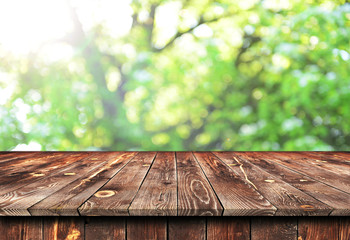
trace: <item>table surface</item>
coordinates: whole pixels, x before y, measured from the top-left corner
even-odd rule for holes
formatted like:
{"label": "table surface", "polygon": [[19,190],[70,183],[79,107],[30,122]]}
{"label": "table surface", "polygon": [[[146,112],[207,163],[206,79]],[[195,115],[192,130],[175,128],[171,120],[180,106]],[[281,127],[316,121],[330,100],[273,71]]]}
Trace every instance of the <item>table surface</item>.
{"label": "table surface", "polygon": [[21,216],[190,216],[350,216],[350,152],[0,152],[0,215],[5,216],[15,215]]}

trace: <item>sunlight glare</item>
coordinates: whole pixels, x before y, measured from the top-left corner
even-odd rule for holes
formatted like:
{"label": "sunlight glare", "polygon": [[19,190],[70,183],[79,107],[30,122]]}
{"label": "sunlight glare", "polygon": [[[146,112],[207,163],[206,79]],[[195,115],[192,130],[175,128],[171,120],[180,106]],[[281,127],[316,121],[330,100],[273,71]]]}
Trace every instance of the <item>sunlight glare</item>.
{"label": "sunlight glare", "polygon": [[71,22],[64,1],[54,0],[49,1],[41,0],[33,0],[29,1],[21,0],[14,0],[10,1],[3,1],[0,10],[0,44],[6,49],[16,54],[26,54],[39,48],[44,42],[63,37],[66,32],[71,28]]}
{"label": "sunlight glare", "polygon": [[[64,0],[33,0],[29,1],[21,0],[14,0],[12,1],[2,1],[0,11],[0,48],[17,55],[23,55],[40,50],[45,52],[45,58],[54,59],[60,59],[68,56],[69,48],[58,45],[60,40],[73,30],[73,24],[69,10],[69,5]],[[78,17],[82,24],[84,30],[87,34],[94,29],[96,25],[101,24],[106,33],[113,37],[117,38],[127,34],[130,30],[132,22],[132,11],[129,0],[122,1],[106,0],[71,0],[70,2],[73,8],[76,9]],[[54,48],[59,47],[56,52],[45,45],[53,45]],[[62,49],[68,54],[60,53]],[[47,53],[52,56],[47,57]]]}

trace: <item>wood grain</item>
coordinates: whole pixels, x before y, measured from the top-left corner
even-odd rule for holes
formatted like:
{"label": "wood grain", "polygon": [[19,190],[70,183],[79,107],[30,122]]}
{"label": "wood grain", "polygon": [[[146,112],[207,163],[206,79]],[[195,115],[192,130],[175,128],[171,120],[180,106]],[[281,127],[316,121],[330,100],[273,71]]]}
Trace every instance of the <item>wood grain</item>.
{"label": "wood grain", "polygon": [[29,216],[30,214],[27,209],[43,199],[79,178],[79,176],[89,171],[94,169],[99,166],[92,158],[93,157],[89,156],[71,165],[65,171],[54,174],[43,179],[40,182],[38,181],[31,183],[21,188],[2,195],[0,197],[0,215],[25,215]]}
{"label": "wood grain", "polygon": [[276,163],[258,152],[235,152],[235,155],[250,162],[259,167],[265,171],[279,178],[293,186],[299,189],[318,200],[335,209],[331,213],[332,216],[348,216],[350,213],[350,195],[344,192],[329,186],[325,184],[294,171]]}
{"label": "wood grain", "polygon": [[[38,165],[38,164],[42,163],[43,165],[34,169],[29,169],[23,166],[19,166],[13,163],[9,163],[10,166],[3,166],[2,168],[5,172],[0,178],[1,185],[0,186],[0,195],[7,193],[29,184],[40,181],[55,173],[58,173],[70,167],[75,164],[90,154],[86,153],[82,154],[78,153],[76,154],[64,154],[63,156],[56,158],[57,156],[53,154],[52,159],[47,153],[43,158],[38,160],[34,159],[28,159],[25,161],[36,162],[32,164]],[[13,169],[18,169],[14,172],[8,171],[5,170],[11,169],[11,165]]]}
{"label": "wood grain", "polygon": [[102,215],[107,216],[109,215],[128,216],[128,209],[149,169],[157,152],[147,152],[145,153],[139,154],[135,157],[115,176],[105,185],[100,189],[87,201],[79,208],[80,215]]}
{"label": "wood grain", "polygon": [[295,240],[297,240],[297,219],[290,217],[256,217],[251,219],[251,240],[272,239]]}
{"label": "wood grain", "polygon": [[97,215],[140,216],[259,216],[282,215],[288,216],[313,215],[350,216],[350,152],[216,152],[212,153],[206,152],[191,153],[187,152],[159,152],[153,161],[156,152],[0,152],[0,215],[13,216],[77,216],[81,214],[89,216]]}
{"label": "wood grain", "polygon": [[46,217],[44,221],[43,222],[43,239],[48,240],[83,240],[85,235],[84,226],[84,218],[76,217]]}
{"label": "wood grain", "polygon": [[250,239],[250,223],[249,218],[243,217],[207,217],[207,240],[224,240],[228,239],[233,240],[246,240]]}
{"label": "wood grain", "polygon": [[37,152],[1,152],[0,155],[0,162],[1,164],[5,162],[12,161],[13,161],[20,158],[21,159],[29,158],[36,155],[41,154]]}
{"label": "wood grain", "polygon": [[121,240],[125,240],[126,238],[126,229],[125,218],[121,217],[89,217],[86,219],[85,230],[85,239],[88,240],[115,240],[113,239]]}
{"label": "wood grain", "polygon": [[340,173],[350,177],[350,162],[335,160],[334,158],[323,156],[325,155],[319,155],[318,153],[314,152],[294,152],[290,154],[290,155],[294,161],[297,161],[303,164],[305,163],[310,164],[314,166],[323,170],[325,170],[338,174]]}
{"label": "wood grain", "polygon": [[96,161],[97,167],[86,173],[83,173],[81,177],[62,188],[29,208],[30,215],[45,216],[53,216],[57,215],[68,216],[80,216],[77,209],[99,189],[113,176],[133,158],[137,153],[117,152],[105,152],[94,156],[93,161]]}
{"label": "wood grain", "polygon": [[306,163],[307,162],[296,161],[290,153],[276,152],[265,152],[265,157],[279,164],[283,165],[300,173],[316,180],[332,186],[345,192],[350,193],[350,175],[346,174],[338,173],[324,169],[318,166]]}
{"label": "wood grain", "polygon": [[343,217],[339,218],[339,240],[349,240],[350,238],[350,217]]}
{"label": "wood grain", "polygon": [[199,163],[214,189],[224,208],[224,215],[226,216],[269,215],[273,215],[277,209],[267,200],[251,185],[242,180],[236,173],[210,152],[196,152],[194,154]]}
{"label": "wood grain", "polygon": [[339,231],[338,219],[333,217],[305,217],[303,218],[299,218],[298,221],[298,240],[323,240],[338,239]]}
{"label": "wood grain", "polygon": [[156,157],[153,164],[135,198],[129,208],[129,215],[154,216],[177,216],[177,190],[176,169],[175,152],[159,152]]}
{"label": "wood grain", "polygon": [[168,223],[169,230],[168,228],[168,230],[169,240],[185,239],[198,240],[205,240],[206,238],[206,219],[202,217],[177,217],[175,218],[169,218]]}
{"label": "wood grain", "polygon": [[164,217],[128,217],[127,220],[127,239],[129,240],[152,239],[163,240],[167,239],[167,219]]}
{"label": "wood grain", "polygon": [[223,210],[220,203],[215,194],[209,183],[198,164],[194,158],[191,152],[176,152],[177,168],[178,190],[178,216],[220,216]]}
{"label": "wood grain", "polygon": [[242,158],[240,158],[232,152],[216,152],[215,155],[219,157],[224,162],[238,175],[248,184],[252,185],[259,192],[270,202],[277,208],[276,216],[294,216],[311,215],[328,216],[333,209],[285,182]]}
{"label": "wood grain", "polygon": [[[22,156],[8,161],[6,162],[0,162],[0,171],[1,177],[3,177],[2,173],[7,173],[7,175],[10,173],[24,173],[39,169],[44,168],[48,165],[49,165],[53,162],[64,158],[64,156],[70,156],[71,154],[60,152],[62,153],[54,153],[50,154],[44,153],[37,153],[35,154],[33,153],[28,156],[26,155],[27,156],[19,155]],[[83,157],[83,154],[79,154],[82,155]]]}
{"label": "wood grain", "polygon": [[43,239],[43,234],[42,230],[43,228],[42,224],[43,224],[42,218],[38,217],[13,217],[9,218],[5,217],[0,217],[0,239],[3,240],[36,240]]}

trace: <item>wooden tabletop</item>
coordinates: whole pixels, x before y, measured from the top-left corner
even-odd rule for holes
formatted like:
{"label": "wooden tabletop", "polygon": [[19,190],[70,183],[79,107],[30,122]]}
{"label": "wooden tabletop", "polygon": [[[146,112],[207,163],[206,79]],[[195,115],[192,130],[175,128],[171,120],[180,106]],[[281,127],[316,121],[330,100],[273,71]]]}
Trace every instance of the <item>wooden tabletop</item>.
{"label": "wooden tabletop", "polygon": [[266,216],[350,216],[350,152],[0,152],[0,215],[35,216],[112,216]]}

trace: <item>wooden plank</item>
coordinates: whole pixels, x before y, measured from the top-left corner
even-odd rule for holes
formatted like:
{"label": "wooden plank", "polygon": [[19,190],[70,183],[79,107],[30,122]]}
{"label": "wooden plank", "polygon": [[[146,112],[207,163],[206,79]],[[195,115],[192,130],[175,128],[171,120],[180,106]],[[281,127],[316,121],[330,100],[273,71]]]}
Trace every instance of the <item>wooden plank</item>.
{"label": "wooden plank", "polygon": [[[36,171],[39,165],[39,168],[58,160],[61,160],[62,162],[63,156],[69,157],[71,155],[62,153],[60,154],[49,155],[47,154],[37,154],[36,157],[32,157],[28,158],[24,157],[18,158],[21,159],[16,162],[17,161],[11,161],[3,163],[0,164],[0,180],[4,182],[8,179],[8,180],[12,180],[7,178],[12,177],[18,175],[23,175],[32,171]],[[30,170],[27,169],[29,168]]]}
{"label": "wooden plank", "polygon": [[339,240],[349,240],[350,238],[350,217],[343,217],[339,218]]}
{"label": "wooden plank", "polygon": [[302,218],[298,218],[298,240],[323,240],[338,239],[338,234],[339,230],[338,219],[333,217],[304,217]]}
{"label": "wooden plank", "polygon": [[321,155],[325,157],[330,157],[332,159],[340,161],[346,161],[348,164],[350,161],[350,152],[346,152],[332,151],[319,151],[317,152],[313,152],[311,153],[316,153]]}
{"label": "wooden plank", "polygon": [[177,168],[178,190],[178,216],[221,216],[223,209],[220,203],[210,185],[204,174],[196,161],[193,156],[192,152],[176,152]]}
{"label": "wooden plank", "polygon": [[80,214],[85,216],[102,215],[106,216],[110,215],[121,216],[128,216],[128,209],[150,167],[157,152],[140,152],[115,176],[105,185],[81,206],[79,209]]}
{"label": "wooden plank", "polygon": [[0,197],[0,215],[16,215],[29,216],[30,214],[27,209],[38,202],[72,182],[79,178],[82,174],[99,166],[101,163],[94,161],[92,155],[81,160],[73,164],[63,172],[60,172],[47,177],[41,181],[37,181],[29,184],[21,188],[2,195]]}
{"label": "wooden plank", "polygon": [[160,216],[164,215],[169,216],[175,216],[177,213],[177,190],[176,169],[175,152],[159,152],[156,157],[152,166],[136,196],[129,208],[129,215],[156,216]]}
{"label": "wooden plank", "polygon": [[4,162],[13,161],[19,158],[22,159],[37,155],[39,153],[35,152],[0,152],[0,164],[2,164]]}
{"label": "wooden plank", "polygon": [[47,240],[51,240],[55,239],[60,240],[83,240],[85,235],[84,226],[84,218],[78,217],[45,217],[43,223],[43,235],[43,239]]}
{"label": "wooden plank", "polygon": [[214,154],[224,162],[238,175],[248,184],[249,184],[262,194],[263,196],[277,208],[276,216],[296,216],[309,215],[328,216],[333,209],[321,202],[308,195],[280,179],[243,159],[231,152],[215,152]]}
{"label": "wooden plank", "polygon": [[[2,159],[13,158],[11,157],[16,156],[16,153],[18,156],[18,153],[9,151],[0,151],[0,162]],[[25,154],[25,152],[22,153]]]}
{"label": "wooden plank", "polygon": [[42,218],[38,217],[4,217],[0,217],[0,239],[5,240],[14,240],[21,239],[26,240],[35,239],[37,240],[42,239],[43,232],[42,231],[43,228],[42,223]]}
{"label": "wooden plank", "polygon": [[121,217],[89,217],[86,219],[85,230],[85,239],[88,240],[113,240],[115,239],[120,240],[125,240],[126,238],[126,226],[125,222],[126,222],[125,218]]}
{"label": "wooden plank", "polygon": [[[8,174],[14,172],[20,172],[18,173],[27,172],[28,168],[33,169],[37,168],[37,166],[42,167],[52,162],[53,159],[59,159],[65,156],[67,157],[76,154],[62,153],[64,152],[57,153],[53,153],[42,152],[38,153],[34,153],[29,156],[26,156],[20,155],[20,157],[15,158],[11,160],[4,162],[0,162],[0,172],[1,176],[4,173]],[[80,153],[80,155],[85,155],[88,153]]]}
{"label": "wooden plank", "polygon": [[340,174],[335,173],[310,164],[304,163],[297,161],[291,160],[292,156],[282,152],[266,152],[261,154],[266,158],[277,163],[285,166],[288,168],[296,171],[311,178],[319,181],[346,192],[350,194],[350,178],[348,175]]}
{"label": "wooden plank", "polygon": [[127,220],[127,239],[129,240],[152,239],[163,240],[167,239],[167,219],[164,217],[128,217]]}
{"label": "wooden plank", "polygon": [[31,215],[44,216],[53,216],[57,215],[68,216],[79,216],[78,212],[78,208],[100,188],[113,176],[133,158],[137,154],[134,152],[104,152],[93,156],[94,161],[100,162],[98,167],[86,173],[82,173],[82,177],[76,180],[29,208]]}
{"label": "wooden plank", "polygon": [[327,154],[332,156],[338,159],[338,158],[343,160],[347,162],[350,162],[350,151],[346,152],[326,152],[323,154]]}
{"label": "wooden plank", "polygon": [[[39,169],[35,169],[27,171],[28,170],[20,170],[14,173],[6,173],[2,176],[0,176],[0,182],[2,183],[0,186],[0,195],[7,193],[29,184],[34,182],[41,181],[51,175],[59,172],[63,171],[83,158],[89,155],[89,153],[82,154],[71,154],[73,155],[67,154],[60,158],[56,159],[50,159],[47,165],[43,166]],[[14,165],[15,169],[18,166]],[[5,170],[8,167],[4,167]],[[27,169],[26,167],[21,169]]]}
{"label": "wooden plank", "polygon": [[250,223],[249,218],[243,217],[207,217],[207,240],[224,240],[228,239],[237,240],[246,240],[250,239]]}
{"label": "wooden plank", "polygon": [[[14,182],[23,181],[28,178],[44,176],[47,171],[57,169],[57,165],[61,165],[66,162],[65,158],[69,159],[68,161],[76,160],[78,158],[70,158],[69,154],[65,154],[61,153],[62,154],[49,155],[47,154],[37,155],[37,157],[23,158],[21,162],[17,163],[12,163],[12,161],[7,162],[7,163],[0,167],[0,181],[4,184],[8,184]],[[80,156],[81,159],[84,156]]]}
{"label": "wooden plank", "polygon": [[168,232],[169,240],[185,239],[198,240],[205,240],[206,238],[206,219],[203,217],[170,217],[168,221]]}
{"label": "wooden plank", "polygon": [[319,152],[301,152],[303,153],[309,158],[314,160],[317,162],[318,162],[337,165],[342,166],[346,165],[347,169],[348,168],[350,167],[350,155],[347,156],[349,157],[342,156],[344,155],[337,154],[330,152],[328,154]]}
{"label": "wooden plank", "polygon": [[313,166],[321,168],[323,170],[327,170],[337,174],[341,173],[350,177],[350,162],[335,160],[329,157],[323,156],[325,155],[320,155],[314,152],[294,152],[290,154],[290,155],[293,161],[297,161],[304,164],[306,163],[308,164],[312,164]]}
{"label": "wooden plank", "polygon": [[243,216],[247,215],[251,216],[260,215],[273,215],[277,209],[257,191],[255,189],[252,185],[248,184],[241,179],[236,173],[210,152],[198,152],[194,154],[204,172],[214,189],[224,208],[224,212],[223,215],[228,216]]}
{"label": "wooden plank", "polygon": [[255,217],[251,219],[251,240],[272,239],[295,240],[297,240],[297,218],[283,217]]}
{"label": "wooden plank", "polygon": [[260,153],[258,152],[235,152],[235,154],[241,158],[246,160],[263,169],[276,177],[277,177],[297,188],[308,194],[318,200],[328,205],[334,209],[331,213],[332,216],[346,216],[350,215],[350,195],[344,192],[329,186],[325,184],[310,178],[295,171],[289,169],[270,160]]}

